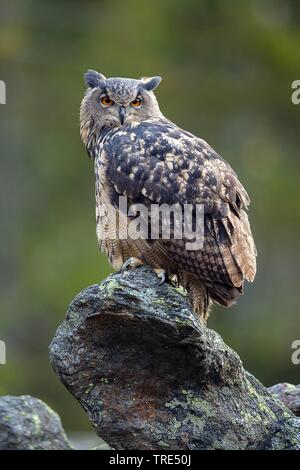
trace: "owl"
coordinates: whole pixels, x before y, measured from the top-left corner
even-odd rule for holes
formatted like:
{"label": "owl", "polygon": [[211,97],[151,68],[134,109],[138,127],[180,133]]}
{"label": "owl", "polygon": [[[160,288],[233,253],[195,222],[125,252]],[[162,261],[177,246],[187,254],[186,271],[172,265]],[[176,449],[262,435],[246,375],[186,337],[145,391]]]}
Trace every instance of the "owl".
{"label": "owl", "polygon": [[[80,111],[80,135],[89,155],[94,163],[96,186],[96,228],[100,251],[104,252],[115,269],[128,269],[143,264],[150,266],[157,274],[159,283],[172,279],[185,290],[194,311],[203,322],[207,321],[211,304],[216,303],[226,307],[232,305],[243,290],[244,281],[253,282],[256,271],[256,250],[246,211],[250,202],[249,197],[232,168],[203,140],[180,128],[164,116],[160,110],[154,91],[161,81],[161,77],[135,79],[125,78],[107,78],[102,74],[90,69],[85,75],[85,81],[88,88],[82,101]],[[196,207],[202,207],[202,225],[203,243],[198,248],[188,249],[186,236],[178,237],[174,233],[183,222],[183,218],[178,219],[173,215],[168,237],[163,236],[160,228],[156,237],[146,236],[131,236],[128,228],[138,215],[129,209],[142,205],[150,210],[153,205],[167,205],[167,207],[192,208],[190,221],[195,227]],[[126,198],[128,211],[120,208],[120,198]],[[143,218],[144,227],[153,224],[150,215]],[[156,222],[161,227],[164,215],[160,214]]]}

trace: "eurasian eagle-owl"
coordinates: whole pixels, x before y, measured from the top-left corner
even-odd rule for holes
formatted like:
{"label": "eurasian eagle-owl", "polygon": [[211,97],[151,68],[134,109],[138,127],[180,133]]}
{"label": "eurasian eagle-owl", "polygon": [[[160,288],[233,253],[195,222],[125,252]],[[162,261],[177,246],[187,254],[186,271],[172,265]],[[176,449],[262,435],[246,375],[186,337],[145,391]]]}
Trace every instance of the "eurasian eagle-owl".
{"label": "eurasian eagle-owl", "polygon": [[[163,280],[165,273],[186,289],[192,306],[202,320],[206,321],[211,301],[229,307],[242,292],[244,280],[253,281],[256,270],[256,251],[246,212],[249,202],[249,197],[232,169],[205,141],[178,127],[161,113],[153,91],[161,81],[161,77],[143,78],[138,80],[125,78],[108,78],[92,69],[85,74],[85,80],[88,87],[80,108],[80,133],[88,153],[94,162],[96,181],[96,207],[97,233],[100,249],[105,252],[115,270],[130,265],[146,264],[152,267]],[[119,196],[126,196],[130,207],[138,203],[148,207],[152,204],[178,204],[183,208],[188,204],[194,206],[201,203],[204,210],[204,242],[202,248],[195,250],[186,250],[186,239],[144,237],[136,238],[119,236],[120,227],[127,227],[133,217],[119,209]],[[111,208],[117,215],[119,231],[112,227],[113,216]],[[176,221],[173,221],[172,235]]]}

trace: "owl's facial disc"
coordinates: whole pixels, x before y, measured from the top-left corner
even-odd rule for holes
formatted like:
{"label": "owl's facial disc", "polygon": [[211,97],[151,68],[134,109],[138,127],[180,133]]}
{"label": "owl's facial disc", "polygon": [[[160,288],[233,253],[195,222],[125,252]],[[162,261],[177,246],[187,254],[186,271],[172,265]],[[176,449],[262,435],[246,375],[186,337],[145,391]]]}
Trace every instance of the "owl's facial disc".
{"label": "owl's facial disc", "polygon": [[127,117],[132,116],[130,117],[134,119],[134,113],[132,113],[132,109],[137,109],[141,107],[142,105],[142,98],[138,96],[128,104],[126,106],[122,105],[119,105],[119,119],[122,126],[125,122]]}
{"label": "owl's facial disc", "polygon": [[157,101],[153,92],[160,82],[160,77],[155,77],[138,79],[120,78],[106,78],[103,74],[90,70],[85,75],[85,79],[88,89],[82,105],[81,114],[82,127],[85,128],[91,127],[90,132],[95,132],[97,129],[118,127],[162,116]]}
{"label": "owl's facial disc", "polygon": [[133,114],[131,110],[141,108],[143,100],[140,96],[138,96],[129,102],[114,97],[115,100],[110,97],[108,93],[100,94],[99,100],[100,106],[105,109],[107,119],[108,118],[118,118],[120,122],[120,126],[124,124],[127,117]]}
{"label": "owl's facial disc", "polygon": [[142,92],[137,89],[132,91],[122,94],[117,94],[114,89],[110,89],[106,88],[105,92],[101,93],[99,97],[99,101],[101,108],[104,108],[104,112],[107,119],[119,120],[119,125],[123,125],[127,123],[127,121],[131,122],[140,120],[137,111],[143,107],[145,100],[142,96]]}

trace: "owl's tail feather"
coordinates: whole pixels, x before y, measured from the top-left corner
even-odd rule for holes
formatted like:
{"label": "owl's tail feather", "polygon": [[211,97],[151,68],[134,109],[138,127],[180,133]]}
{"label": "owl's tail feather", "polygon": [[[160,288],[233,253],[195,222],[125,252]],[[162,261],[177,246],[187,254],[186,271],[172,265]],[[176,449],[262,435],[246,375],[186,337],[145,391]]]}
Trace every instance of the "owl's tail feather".
{"label": "owl's tail feather", "polygon": [[211,284],[203,281],[195,274],[187,272],[179,273],[179,283],[187,290],[189,301],[193,310],[205,324],[209,317],[212,301],[217,303],[225,307],[228,307],[235,303],[236,298],[243,293],[243,285],[236,287],[232,285],[217,283],[215,282]]}
{"label": "owl's tail feather", "polygon": [[210,298],[208,290],[204,282],[200,280],[197,276],[191,273],[184,272],[180,277],[180,282],[186,290],[188,294],[188,298],[192,308],[195,313],[199,316],[200,320],[206,323],[209,316],[210,310]]}
{"label": "owl's tail feather", "polygon": [[[240,218],[237,217],[233,214],[231,214],[231,221],[233,225],[234,229],[234,239],[230,249],[233,257],[236,263],[240,269],[242,273],[244,278],[250,282],[253,282],[256,272],[256,257],[257,253],[250,226],[249,221],[247,215],[245,211],[241,211]],[[233,283],[237,286],[234,279],[232,279]]]}
{"label": "owl's tail feather", "polygon": [[213,301],[223,306],[228,307],[235,303],[236,298],[243,293],[243,285],[239,287],[230,286],[216,283],[208,286],[208,291],[210,296]]}

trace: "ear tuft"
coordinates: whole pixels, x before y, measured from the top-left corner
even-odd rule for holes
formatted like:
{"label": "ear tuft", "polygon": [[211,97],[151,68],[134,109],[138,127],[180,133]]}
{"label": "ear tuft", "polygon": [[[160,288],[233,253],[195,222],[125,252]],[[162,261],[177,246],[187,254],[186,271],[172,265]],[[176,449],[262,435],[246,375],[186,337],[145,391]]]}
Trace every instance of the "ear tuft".
{"label": "ear tuft", "polygon": [[98,87],[102,85],[104,80],[106,80],[106,77],[102,74],[98,72],[91,69],[89,69],[84,75],[85,83],[91,88],[93,88]]}
{"label": "ear tuft", "polygon": [[160,83],[162,79],[160,76],[154,76],[156,77],[147,78],[145,77],[141,79],[141,83],[143,88],[146,90],[151,91],[157,88]]}

